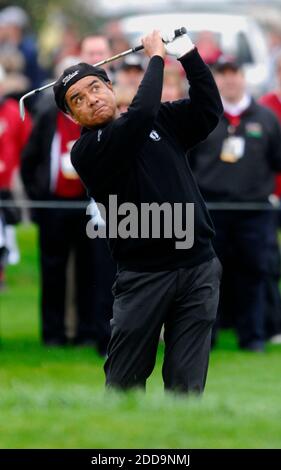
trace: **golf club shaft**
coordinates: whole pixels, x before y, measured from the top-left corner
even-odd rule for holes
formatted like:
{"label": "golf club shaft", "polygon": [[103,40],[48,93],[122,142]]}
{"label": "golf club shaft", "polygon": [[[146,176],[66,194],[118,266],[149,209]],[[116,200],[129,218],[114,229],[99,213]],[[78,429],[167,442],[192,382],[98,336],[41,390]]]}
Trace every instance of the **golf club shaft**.
{"label": "golf club shaft", "polygon": [[[42,91],[55,85],[56,81],[53,82],[33,90],[27,93],[20,98],[19,103],[19,108],[21,119],[24,120],[25,116],[24,100],[27,98],[32,96]],[[140,45],[133,48],[127,50],[95,64],[92,66],[101,66],[133,53],[137,52],[144,49],[144,45]],[[181,36],[186,33],[186,28],[183,27],[174,31],[174,38],[170,41],[162,41],[166,44]]]}
{"label": "golf club shaft", "polygon": [[[25,99],[34,95],[38,93],[55,85],[56,81],[53,81],[48,84],[33,90],[27,93],[20,98],[19,103],[19,107],[21,119],[24,120],[25,116],[24,101]],[[123,57],[124,57],[134,52],[136,52],[142,49],[143,49],[143,45],[132,48],[121,53],[104,60],[97,63],[92,66],[101,66]]]}

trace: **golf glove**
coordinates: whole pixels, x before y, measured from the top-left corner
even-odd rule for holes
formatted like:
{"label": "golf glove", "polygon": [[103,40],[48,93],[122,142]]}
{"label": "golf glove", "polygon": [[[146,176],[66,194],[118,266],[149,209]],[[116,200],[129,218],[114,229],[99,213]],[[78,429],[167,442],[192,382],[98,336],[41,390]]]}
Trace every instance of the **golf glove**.
{"label": "golf glove", "polygon": [[[187,53],[194,49],[195,46],[187,34],[184,34],[173,41],[165,45],[166,50],[168,54],[176,56],[177,58],[181,58],[183,56]],[[163,37],[164,41],[168,39],[169,41],[169,37]]]}

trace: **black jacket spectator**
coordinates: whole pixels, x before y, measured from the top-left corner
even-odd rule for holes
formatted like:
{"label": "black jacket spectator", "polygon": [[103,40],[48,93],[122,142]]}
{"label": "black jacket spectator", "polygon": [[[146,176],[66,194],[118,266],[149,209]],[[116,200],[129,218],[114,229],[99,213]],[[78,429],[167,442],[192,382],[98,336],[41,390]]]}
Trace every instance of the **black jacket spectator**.
{"label": "black jacket spectator", "polygon": [[267,201],[269,195],[274,193],[276,172],[281,171],[281,135],[280,126],[277,119],[273,113],[252,99],[250,106],[243,112],[240,118],[240,124],[236,130],[235,135],[245,139],[245,148],[243,157],[233,164],[220,159],[223,141],[228,135],[229,122],[226,116],[222,117],[220,123],[209,136],[207,141],[200,144],[190,153],[190,162],[195,172],[202,193],[207,201],[242,201],[246,202],[257,201]]}

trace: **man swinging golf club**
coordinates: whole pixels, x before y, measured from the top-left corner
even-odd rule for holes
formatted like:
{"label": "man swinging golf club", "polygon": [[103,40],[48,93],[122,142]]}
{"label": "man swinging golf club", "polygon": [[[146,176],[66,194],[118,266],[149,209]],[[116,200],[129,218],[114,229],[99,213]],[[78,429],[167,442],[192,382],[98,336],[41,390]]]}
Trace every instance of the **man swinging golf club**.
{"label": "man swinging golf club", "polygon": [[[183,35],[168,46],[163,45],[159,32],[155,31],[142,39],[145,52],[150,59],[145,75],[134,99],[127,112],[118,116],[114,91],[104,70],[83,63],[67,69],[53,87],[57,106],[83,127],[81,136],[72,149],[72,162],[86,187],[90,196],[109,209],[110,197],[117,196],[118,204],[133,203],[138,210],[138,223],[142,224],[140,213],[143,204],[170,205],[174,221],[179,204],[186,223],[188,218],[186,207],[194,206],[194,242],[177,250],[177,236],[166,237],[162,221],[159,226],[160,234],[157,239],[151,234],[123,237],[117,230],[116,235],[108,234],[111,252],[118,265],[118,271],[113,288],[115,299],[111,324],[112,330],[105,367],[106,383],[109,387],[121,388],[144,387],[154,367],[160,331],[164,324],[165,353],[163,367],[163,379],[166,390],[199,393],[203,391],[207,374],[212,324],[215,320],[219,295],[221,267],[212,247],[213,226],[188,164],[186,151],[207,137],[217,124],[222,110],[220,97],[211,73],[187,35]],[[171,52],[175,50],[189,82],[189,98],[161,104],[165,46]]]}

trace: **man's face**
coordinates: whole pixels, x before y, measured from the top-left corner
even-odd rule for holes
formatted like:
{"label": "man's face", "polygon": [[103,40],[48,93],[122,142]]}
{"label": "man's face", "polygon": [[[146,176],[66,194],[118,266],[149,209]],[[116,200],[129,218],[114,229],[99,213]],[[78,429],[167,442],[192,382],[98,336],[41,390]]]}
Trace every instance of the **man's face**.
{"label": "man's face", "polygon": [[215,73],[215,79],[220,93],[223,99],[227,101],[234,102],[239,102],[245,92],[246,86],[244,75],[241,70],[234,70],[230,68]]}
{"label": "man's face", "polygon": [[116,114],[116,102],[111,83],[106,83],[97,77],[93,76],[87,76],[73,84],[66,92],[65,99],[74,121],[84,127],[91,128],[105,124],[113,120]]}
{"label": "man's face", "polygon": [[[91,37],[85,38],[83,42],[82,42],[80,55],[82,61],[92,65],[99,62],[104,60],[111,56],[111,51],[108,42],[105,38],[101,37],[95,37]],[[106,68],[106,64],[104,67]]]}

